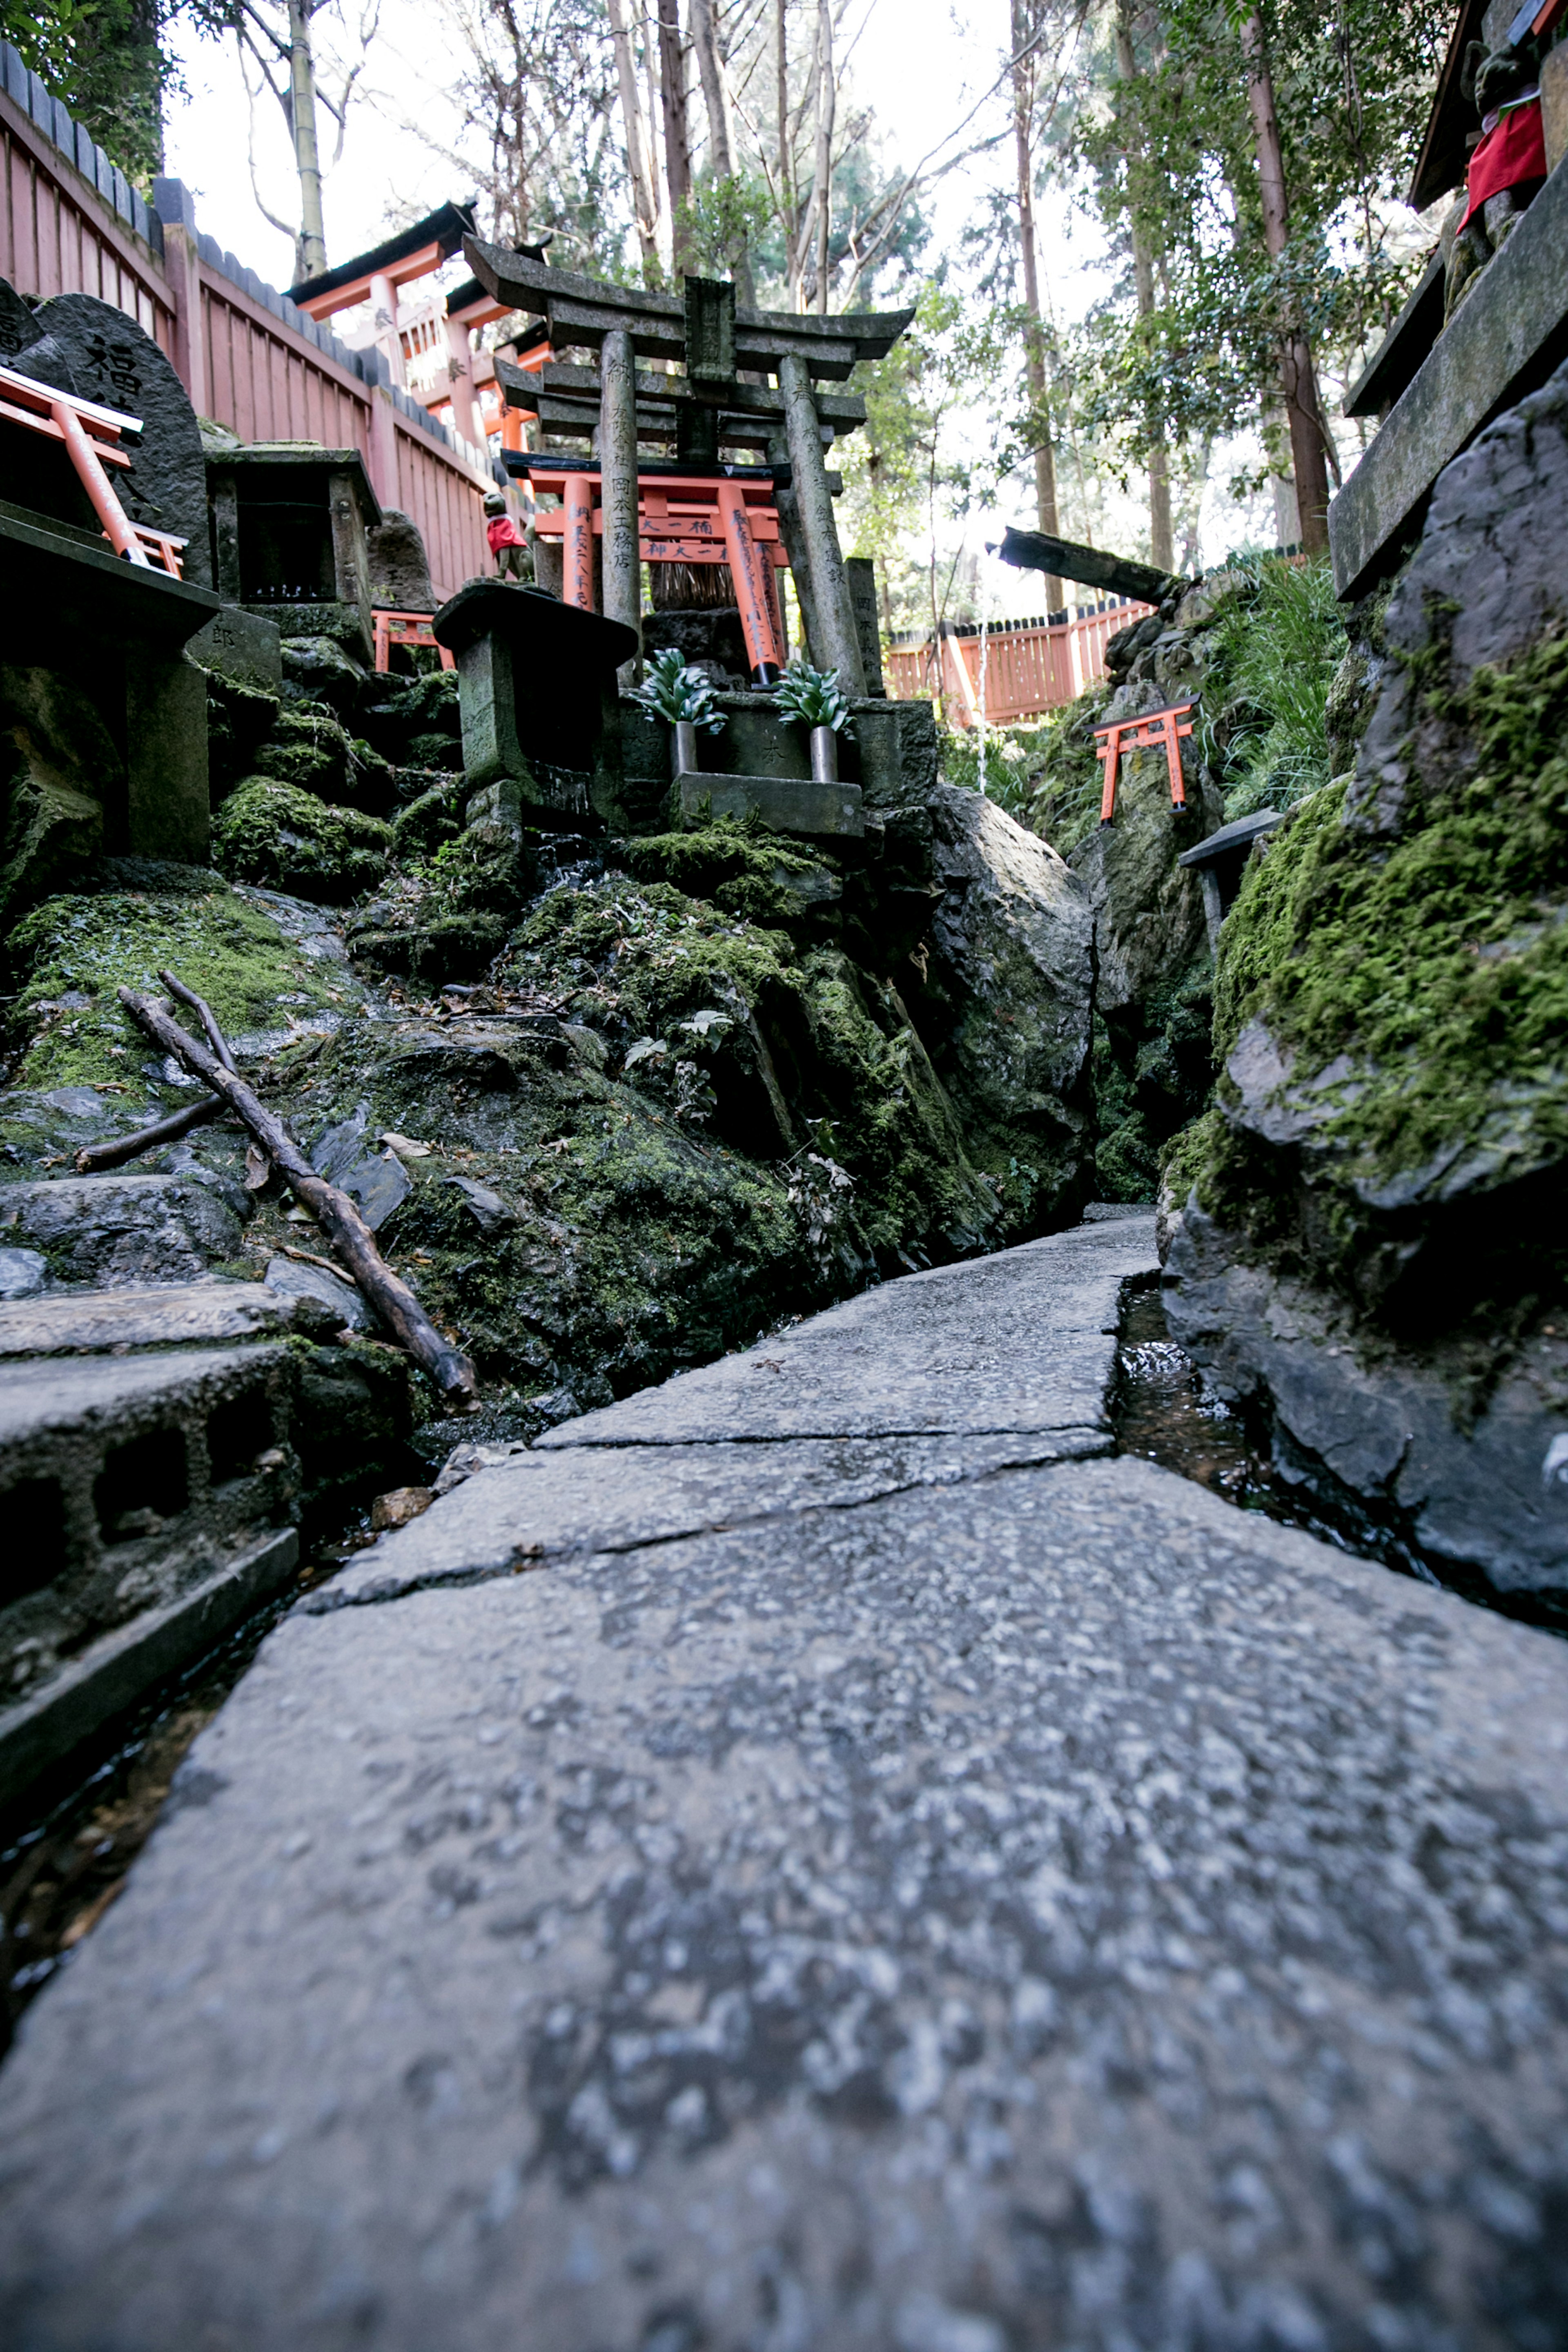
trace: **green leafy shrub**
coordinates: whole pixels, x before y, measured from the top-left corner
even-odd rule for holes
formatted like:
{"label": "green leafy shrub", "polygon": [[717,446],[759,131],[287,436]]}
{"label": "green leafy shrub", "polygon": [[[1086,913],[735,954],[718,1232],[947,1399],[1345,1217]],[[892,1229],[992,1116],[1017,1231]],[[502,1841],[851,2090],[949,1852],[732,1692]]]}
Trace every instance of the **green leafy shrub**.
{"label": "green leafy shrub", "polygon": [[1266,808],[1287,808],[1330,781],[1331,763],[1326,716],[1331,690],[1346,647],[1346,631],[1327,562],[1301,563],[1246,551],[1229,561],[1228,584],[1204,646],[1209,672],[1199,703],[1197,746],[1225,791],[1227,821]]}

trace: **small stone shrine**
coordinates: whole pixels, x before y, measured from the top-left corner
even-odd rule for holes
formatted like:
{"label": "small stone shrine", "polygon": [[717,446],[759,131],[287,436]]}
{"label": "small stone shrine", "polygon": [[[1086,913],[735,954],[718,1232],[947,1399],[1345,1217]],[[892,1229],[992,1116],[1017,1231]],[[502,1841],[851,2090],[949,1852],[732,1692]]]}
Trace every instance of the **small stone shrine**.
{"label": "small stone shrine", "polygon": [[224,600],[276,623],[284,637],[333,637],[368,667],[374,658],[370,535],[384,520],[359,451],[299,443],[262,443],[215,451],[207,459],[216,588]]}
{"label": "small stone shrine", "polygon": [[[1458,12],[1407,201],[1418,211],[1458,191],[1427,268],[1345,401],[1347,416],[1380,418],[1377,435],[1328,510],[1334,578],[1342,600],[1358,600],[1394,576],[1419,537],[1437,477],[1497,414],[1542,386],[1568,352],[1568,174],[1561,166],[1568,129],[1568,0],[1466,0]],[[1507,133],[1521,160],[1499,164],[1492,142]]]}
{"label": "small stone shrine", "polygon": [[522,822],[570,830],[591,824],[595,780],[618,751],[616,672],[635,652],[635,637],[625,625],[572,608],[540,589],[483,581],[469,583],[436,614],[433,625],[435,640],[455,655],[458,670],[465,779],[471,792],[467,822],[519,833]]}

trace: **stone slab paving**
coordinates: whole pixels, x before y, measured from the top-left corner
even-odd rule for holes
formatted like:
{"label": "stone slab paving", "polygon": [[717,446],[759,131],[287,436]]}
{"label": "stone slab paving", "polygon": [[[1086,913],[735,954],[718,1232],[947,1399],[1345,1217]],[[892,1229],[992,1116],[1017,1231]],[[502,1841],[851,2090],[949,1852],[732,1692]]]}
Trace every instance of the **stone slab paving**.
{"label": "stone slab paving", "polygon": [[[0,2340],[22,2352],[1405,2352],[1559,2346],[1565,2304],[1568,1646],[1340,1553],[1128,1458],[1005,1463],[915,1447],[643,1443],[569,1447],[475,1477],[356,1569],[358,1607],[307,1603],[281,1626],[193,1754],[128,1890],[31,2013],[0,2084]],[[1013,1255],[1049,1268],[1078,1235]]]}
{"label": "stone slab paving", "polygon": [[1123,1283],[1157,1270],[1152,1215],[1088,1225],[980,1260],[916,1275],[880,1286],[749,1349],[564,1424],[539,1441],[541,1447],[904,1434],[1106,1429],[1105,1395],[1113,1365]]}

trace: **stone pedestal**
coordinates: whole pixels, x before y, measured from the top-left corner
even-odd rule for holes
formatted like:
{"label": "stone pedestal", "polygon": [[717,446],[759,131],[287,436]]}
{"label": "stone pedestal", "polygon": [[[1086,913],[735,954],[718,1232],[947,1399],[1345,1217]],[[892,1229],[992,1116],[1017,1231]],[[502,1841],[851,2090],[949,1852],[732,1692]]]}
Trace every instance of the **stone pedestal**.
{"label": "stone pedestal", "polygon": [[17,757],[8,787],[10,862],[0,878],[0,904],[13,913],[67,877],[71,868],[97,854],[128,855],[203,865],[209,857],[206,676],[185,656],[184,646],[219,610],[214,593],[122,562],[104,547],[22,519],[13,509],[0,516],[0,619],[5,656],[0,673],[0,729],[15,741]]}
{"label": "stone pedestal", "polygon": [[685,773],[678,779],[678,805],[682,823],[693,827],[719,817],[745,818],[755,814],[769,830],[786,834],[859,841],[868,833],[861,788],[853,783],[767,776]]}
{"label": "stone pedestal", "polygon": [[537,590],[493,583],[472,583],[439,610],[433,624],[436,640],[455,654],[458,671],[465,775],[473,792],[509,780],[516,784],[521,818],[537,824],[580,827],[600,797],[594,788],[601,771],[616,767],[616,670],[636,655],[636,634],[622,625],[565,604]]}

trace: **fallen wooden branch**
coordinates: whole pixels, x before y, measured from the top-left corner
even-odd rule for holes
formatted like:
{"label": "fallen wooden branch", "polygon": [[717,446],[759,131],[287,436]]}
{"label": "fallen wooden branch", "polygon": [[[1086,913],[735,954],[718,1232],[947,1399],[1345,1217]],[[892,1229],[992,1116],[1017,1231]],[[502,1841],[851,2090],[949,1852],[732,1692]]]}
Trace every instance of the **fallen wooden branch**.
{"label": "fallen wooden branch", "polygon": [[175,1141],[195,1129],[221,1117],[228,1106],[210,1097],[183,1108],[153,1125],[108,1143],[82,1149],[76,1156],[75,1166],[78,1173],[94,1173],[111,1169],[163,1144]]}
{"label": "fallen wooden branch", "polygon": [[237,1066],[212,1008],[204,1000],[181,982],[170,971],[160,969],[158,978],[172,996],[197,1013],[213,1049],[223,1066],[232,1074],[237,1075]]}
{"label": "fallen wooden branch", "polygon": [[285,1178],[295,1196],[318,1218],[338,1256],[372,1307],[421,1365],[443,1394],[465,1408],[476,1401],[476,1379],[471,1360],[442,1337],[408,1286],[386,1265],[351,1199],[316,1173],[280,1120],[265,1108],[247,1084],[182,1029],[166,1009],[122,985],[118,995],[139,1026],[232,1108]]}
{"label": "fallen wooden branch", "polygon": [[[214,1098],[182,1108],[160,1122],[108,1144],[86,1148],[78,1153],[75,1163],[78,1173],[96,1173],[113,1168],[162,1145],[179,1139],[190,1131],[220,1117],[225,1106]],[[236,1073],[236,1064],[210,1005],[169,971],[160,971],[158,977],[171,994],[197,1013],[220,1062],[230,1073]]]}

